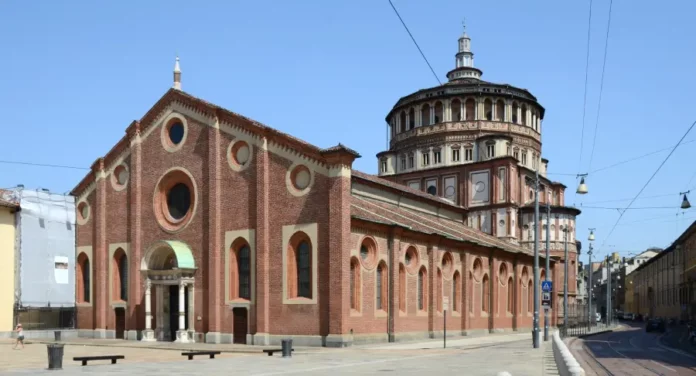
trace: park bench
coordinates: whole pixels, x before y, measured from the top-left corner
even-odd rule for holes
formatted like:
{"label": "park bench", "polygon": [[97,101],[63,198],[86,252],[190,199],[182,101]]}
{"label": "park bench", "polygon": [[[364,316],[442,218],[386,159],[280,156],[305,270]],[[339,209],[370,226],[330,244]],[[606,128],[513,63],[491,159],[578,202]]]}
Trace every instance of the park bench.
{"label": "park bench", "polygon": [[99,356],[95,356],[75,357],[74,356],[73,361],[80,361],[82,362],[82,366],[86,366],[88,361],[105,360],[111,360],[111,364],[115,364],[117,363],[117,359],[125,359],[125,356],[121,355],[101,355]]}
{"label": "park bench", "polygon": [[[280,348],[276,349],[264,349],[263,352],[268,354],[268,356],[272,356],[275,352],[282,352],[282,349]],[[289,350],[292,352],[294,352],[294,349]]]}
{"label": "park bench", "polygon": [[181,355],[183,356],[187,356],[188,360],[192,360],[194,356],[203,355],[209,355],[209,359],[214,359],[216,354],[217,355],[221,354],[221,352],[219,351],[190,351],[188,352],[182,352]]}

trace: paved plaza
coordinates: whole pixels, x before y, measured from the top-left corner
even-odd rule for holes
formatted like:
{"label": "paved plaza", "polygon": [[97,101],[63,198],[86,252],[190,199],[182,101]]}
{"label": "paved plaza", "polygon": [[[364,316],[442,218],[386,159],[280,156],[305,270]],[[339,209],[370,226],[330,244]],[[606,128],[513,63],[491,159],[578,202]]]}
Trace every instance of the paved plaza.
{"label": "paved plaza", "polygon": [[[9,350],[0,352],[0,373],[10,375],[74,374],[97,375],[197,375],[320,375],[363,375],[391,373],[409,375],[443,372],[475,376],[496,375],[504,370],[514,376],[543,376],[554,375],[555,367],[544,348],[532,350],[530,335],[516,334],[507,334],[473,338],[449,339],[447,349],[442,348],[442,340],[407,343],[362,346],[340,349],[318,349],[314,351],[301,349],[291,358],[282,358],[279,354],[269,357],[262,353],[260,348],[257,353],[224,353],[214,359],[204,357],[190,361],[180,355],[181,349],[156,349],[137,347],[122,347],[79,345],[66,345],[62,371],[49,371],[45,369],[47,364],[46,344],[30,344],[23,350],[10,350],[11,345],[7,344]],[[74,355],[117,354],[126,357],[113,366],[106,361],[83,367],[71,360]]]}

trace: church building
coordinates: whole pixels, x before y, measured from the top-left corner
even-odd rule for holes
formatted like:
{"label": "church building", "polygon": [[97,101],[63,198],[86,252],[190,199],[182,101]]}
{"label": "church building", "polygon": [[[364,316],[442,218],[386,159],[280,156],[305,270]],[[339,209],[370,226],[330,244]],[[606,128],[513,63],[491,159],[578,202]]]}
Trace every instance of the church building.
{"label": "church building", "polygon": [[460,37],[455,69],[448,74],[449,83],[401,98],[386,117],[391,130],[390,150],[378,154],[379,176],[353,170],[352,165],[359,153],[341,144],[320,148],[182,91],[178,57],[174,69],[174,86],[138,120],[132,122],[119,142],[92,165],[91,172],[71,191],[77,201],[77,323],[80,337],[138,340],[269,345],[291,337],[297,345],[344,347],[356,343],[381,342],[444,336],[443,315],[447,316],[447,335],[465,335],[478,332],[531,331],[533,312],[533,261],[529,191],[526,181],[539,168],[543,203],[548,203],[553,216],[540,224],[545,228],[550,222],[552,280],[562,287],[564,261],[559,248],[564,241],[570,242],[573,267],[577,256],[574,235],[576,209],[564,206],[563,185],[545,179],[546,160],[541,158],[541,120],[545,111],[527,90],[482,81],[469,48],[470,40],[466,34]]}

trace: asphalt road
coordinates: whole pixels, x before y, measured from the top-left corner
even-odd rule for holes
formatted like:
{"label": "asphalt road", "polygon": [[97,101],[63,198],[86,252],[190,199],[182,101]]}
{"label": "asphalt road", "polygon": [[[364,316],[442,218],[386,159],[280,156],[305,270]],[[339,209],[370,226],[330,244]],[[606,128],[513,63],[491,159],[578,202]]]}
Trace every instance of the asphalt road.
{"label": "asphalt road", "polygon": [[646,333],[643,326],[632,325],[623,327],[615,332],[600,334],[582,339],[572,339],[568,345],[578,361],[585,370],[587,375],[597,375],[602,376],[609,375],[652,376],[656,375],[675,376],[696,376],[696,357],[683,351],[677,350],[662,344],[660,340],[664,333]]}

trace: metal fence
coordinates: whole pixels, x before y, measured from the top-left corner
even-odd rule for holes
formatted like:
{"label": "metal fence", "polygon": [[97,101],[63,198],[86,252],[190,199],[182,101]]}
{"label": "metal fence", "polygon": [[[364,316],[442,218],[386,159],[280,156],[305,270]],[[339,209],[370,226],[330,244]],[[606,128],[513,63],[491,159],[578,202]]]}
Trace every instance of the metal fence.
{"label": "metal fence", "polygon": [[616,324],[617,319],[614,317],[609,317],[608,323],[606,315],[601,316],[600,321],[598,321],[594,305],[593,306],[593,312],[589,313],[587,304],[574,304],[568,306],[568,322],[564,324],[562,315],[559,319],[559,329],[561,338],[582,336],[606,330]]}
{"label": "metal fence", "polygon": [[24,330],[37,330],[60,329],[74,329],[76,326],[76,311],[75,307],[46,307],[36,308],[14,307],[14,316],[15,326],[21,322]]}

